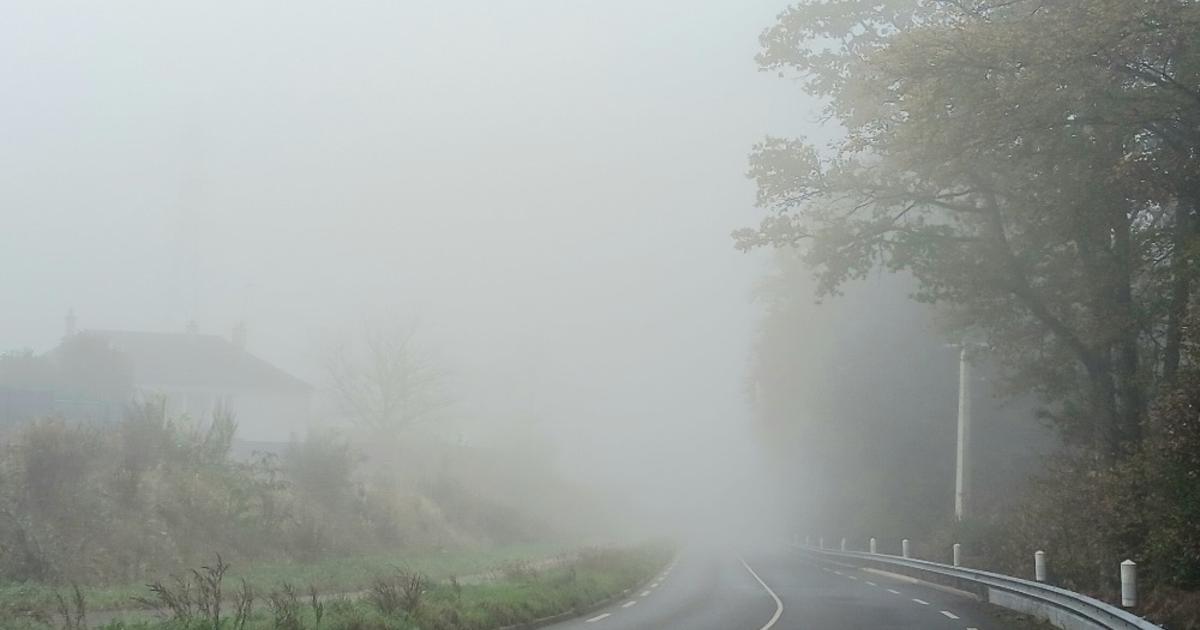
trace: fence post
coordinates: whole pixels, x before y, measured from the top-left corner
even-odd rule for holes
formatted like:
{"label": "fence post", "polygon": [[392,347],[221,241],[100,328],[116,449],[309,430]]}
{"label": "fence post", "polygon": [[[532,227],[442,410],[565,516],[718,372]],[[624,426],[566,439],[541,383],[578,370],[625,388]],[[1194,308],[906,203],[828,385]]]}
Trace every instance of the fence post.
{"label": "fence post", "polygon": [[961,544],[957,543],[954,543],[952,549],[953,562],[953,566],[957,567],[961,566]]}
{"label": "fence post", "polygon": [[910,558],[910,545],[909,540],[906,538],[902,540],[902,557],[906,558]]}
{"label": "fence post", "polygon": [[1121,589],[1121,603],[1123,607],[1128,608],[1136,607],[1137,603],[1137,565],[1130,558],[1121,563],[1120,567]]}
{"label": "fence post", "polygon": [[1035,580],[1038,582],[1046,582],[1046,560],[1045,551],[1039,550],[1034,553],[1035,567]]}
{"label": "fence post", "polygon": [[871,554],[877,554],[877,545],[876,538],[871,537],[869,541],[869,550]]}
{"label": "fence post", "polygon": [[844,552],[845,550],[846,552],[847,542],[846,538],[842,537],[840,543],[840,550]]}

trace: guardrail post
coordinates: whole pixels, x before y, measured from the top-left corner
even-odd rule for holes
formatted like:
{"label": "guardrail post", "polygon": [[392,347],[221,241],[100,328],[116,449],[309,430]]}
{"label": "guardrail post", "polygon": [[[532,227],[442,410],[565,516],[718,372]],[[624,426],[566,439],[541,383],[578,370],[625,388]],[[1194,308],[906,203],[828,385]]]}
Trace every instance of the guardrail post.
{"label": "guardrail post", "polygon": [[1035,567],[1035,580],[1038,582],[1046,582],[1046,559],[1044,551],[1039,550],[1034,553]]}
{"label": "guardrail post", "polygon": [[908,539],[902,539],[902,557],[906,558],[910,558],[910,544]]}
{"label": "guardrail post", "polygon": [[877,554],[877,542],[875,537],[871,537],[869,541],[869,550],[871,554]]}
{"label": "guardrail post", "polygon": [[1121,592],[1121,603],[1123,607],[1128,608],[1136,607],[1137,603],[1137,565],[1130,558],[1120,564]]}
{"label": "guardrail post", "polygon": [[840,542],[840,550],[842,551],[846,551],[847,544],[847,540],[843,537]]}
{"label": "guardrail post", "polygon": [[953,566],[957,567],[961,566],[961,544],[957,543],[954,543],[952,548]]}

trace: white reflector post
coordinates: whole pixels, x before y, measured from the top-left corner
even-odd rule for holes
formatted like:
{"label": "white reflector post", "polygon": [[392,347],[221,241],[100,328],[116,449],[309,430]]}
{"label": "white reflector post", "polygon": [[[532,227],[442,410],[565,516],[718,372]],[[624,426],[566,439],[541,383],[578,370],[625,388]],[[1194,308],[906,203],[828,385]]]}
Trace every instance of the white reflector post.
{"label": "white reflector post", "polygon": [[1128,608],[1134,608],[1137,604],[1137,567],[1136,563],[1128,559],[1120,564],[1121,590],[1122,606]]}

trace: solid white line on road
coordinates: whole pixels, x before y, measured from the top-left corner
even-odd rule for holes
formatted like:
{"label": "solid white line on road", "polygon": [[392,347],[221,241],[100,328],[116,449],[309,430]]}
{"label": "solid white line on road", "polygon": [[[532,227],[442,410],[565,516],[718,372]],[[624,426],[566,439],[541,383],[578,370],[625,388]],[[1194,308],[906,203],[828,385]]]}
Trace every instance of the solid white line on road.
{"label": "solid white line on road", "polygon": [[920,599],[914,598],[910,600],[921,605],[929,605],[929,602]]}
{"label": "solid white line on road", "polygon": [[604,613],[588,619],[584,623],[591,623],[602,620],[612,615],[610,613]]}
{"label": "solid white line on road", "polygon": [[650,590],[644,590],[640,595],[640,597],[645,597],[649,595],[650,595]]}
{"label": "solid white line on road", "polygon": [[743,559],[739,558],[746,569],[766,591],[776,603],[776,609],[773,615],[770,619],[760,630],[768,630],[774,626],[782,615],[783,609],[783,605],[781,600],[776,594]]}
{"label": "solid white line on road", "polygon": [[947,617],[955,620],[959,619],[959,617],[950,611],[942,610],[941,613],[942,614]]}
{"label": "solid white line on road", "polygon": [[868,580],[864,580],[864,581],[867,585],[874,586],[872,587],[877,586],[877,584],[873,582]]}
{"label": "solid white line on road", "polygon": [[631,600],[626,602],[620,607],[624,608],[628,608],[636,604],[638,600]]}
{"label": "solid white line on road", "polygon": [[902,594],[898,591],[893,589],[888,588],[887,591],[893,594],[899,595]]}

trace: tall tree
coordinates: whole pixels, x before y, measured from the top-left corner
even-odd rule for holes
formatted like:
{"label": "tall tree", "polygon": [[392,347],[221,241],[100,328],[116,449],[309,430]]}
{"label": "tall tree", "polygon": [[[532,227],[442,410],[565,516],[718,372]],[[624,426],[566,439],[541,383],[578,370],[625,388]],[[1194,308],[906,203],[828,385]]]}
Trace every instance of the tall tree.
{"label": "tall tree", "polygon": [[1200,148],[1200,7],[1189,0],[839,0],[791,6],[762,37],[761,68],[799,73],[805,89],[827,100],[829,116],[846,125],[845,139],[824,150],[801,139],[768,138],[752,153],[751,174],[759,184],[759,205],[770,211],[758,227],[734,232],[739,247],[800,246],[829,291],[877,266],[910,270],[919,282],[916,297],[954,308],[963,327],[985,337],[1009,371],[1013,388],[1040,392],[1067,433],[1109,458],[1123,457],[1141,442],[1148,401],[1163,378],[1171,378],[1181,362],[1186,310],[1195,274],[1197,152]]}

